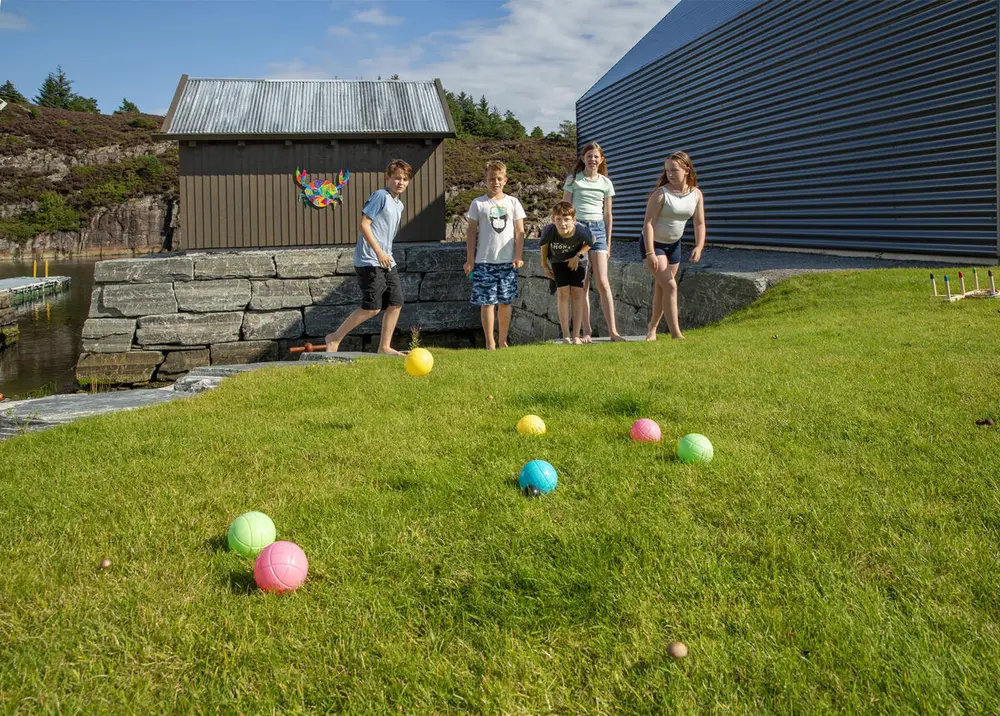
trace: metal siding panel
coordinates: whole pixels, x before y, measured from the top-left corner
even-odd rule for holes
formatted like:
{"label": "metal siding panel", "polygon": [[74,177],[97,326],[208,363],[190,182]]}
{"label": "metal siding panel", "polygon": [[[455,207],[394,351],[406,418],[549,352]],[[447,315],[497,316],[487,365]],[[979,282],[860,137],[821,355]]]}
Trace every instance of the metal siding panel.
{"label": "metal siding panel", "polygon": [[245,149],[248,155],[246,162],[247,166],[245,170],[248,178],[248,206],[249,228],[248,234],[249,246],[254,247],[261,245],[260,226],[259,179],[260,166],[259,157],[259,150],[256,146],[248,145]]}
{"label": "metal siding panel", "polygon": [[682,149],[692,155],[706,199],[709,240],[721,243],[997,257],[1000,238],[997,227],[997,0],[938,2],[825,2],[821,0],[769,0],[639,71],[578,101],[579,141],[600,140],[614,171],[616,236],[639,237],[647,195],[669,150]]}

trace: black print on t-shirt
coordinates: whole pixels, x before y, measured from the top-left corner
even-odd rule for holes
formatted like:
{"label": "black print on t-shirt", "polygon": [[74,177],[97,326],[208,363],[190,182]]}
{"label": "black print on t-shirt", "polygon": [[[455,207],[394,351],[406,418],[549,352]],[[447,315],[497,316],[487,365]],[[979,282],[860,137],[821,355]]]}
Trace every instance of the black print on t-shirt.
{"label": "black print on t-shirt", "polygon": [[508,220],[506,209],[500,206],[494,206],[490,208],[489,215],[491,225],[496,234],[502,234],[507,226]]}

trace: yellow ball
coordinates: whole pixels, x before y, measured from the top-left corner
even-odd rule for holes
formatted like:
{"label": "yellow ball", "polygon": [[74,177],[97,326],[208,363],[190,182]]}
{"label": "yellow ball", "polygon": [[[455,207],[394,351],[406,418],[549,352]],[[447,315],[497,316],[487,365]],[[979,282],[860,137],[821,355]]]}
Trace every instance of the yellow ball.
{"label": "yellow ball", "polygon": [[423,348],[415,348],[410,351],[405,360],[405,368],[408,373],[413,376],[422,376],[427,374],[433,369],[433,358],[430,352]]}
{"label": "yellow ball", "polygon": [[546,427],[542,419],[535,415],[526,415],[520,419],[517,425],[518,432],[525,435],[543,435],[546,431]]}

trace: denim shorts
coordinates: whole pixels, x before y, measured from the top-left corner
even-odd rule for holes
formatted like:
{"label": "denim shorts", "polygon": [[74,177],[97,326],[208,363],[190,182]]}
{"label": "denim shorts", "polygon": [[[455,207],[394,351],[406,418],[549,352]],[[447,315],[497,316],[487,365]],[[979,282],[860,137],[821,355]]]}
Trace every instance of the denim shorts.
{"label": "denim shorts", "polygon": [[609,249],[605,225],[603,220],[597,221],[582,221],[580,222],[590,230],[593,235],[594,241],[591,251],[609,252]]}
{"label": "denim shorts", "polygon": [[470,301],[473,305],[486,306],[512,303],[518,296],[518,274],[512,263],[499,264],[477,263],[474,267],[471,277],[473,285]]}

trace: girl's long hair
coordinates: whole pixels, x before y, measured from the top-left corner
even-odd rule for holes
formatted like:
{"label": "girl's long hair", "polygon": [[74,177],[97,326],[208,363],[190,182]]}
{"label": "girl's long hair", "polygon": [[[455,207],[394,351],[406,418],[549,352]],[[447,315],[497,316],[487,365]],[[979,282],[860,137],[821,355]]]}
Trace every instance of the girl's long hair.
{"label": "girl's long hair", "polygon": [[591,150],[595,150],[599,152],[601,157],[601,161],[598,167],[598,173],[603,175],[608,176],[605,154],[600,146],[596,141],[586,143],[582,148],[578,158],[571,173],[573,178],[585,168],[584,156]]}
{"label": "girl's long hair", "polygon": [[666,168],[666,163],[672,159],[682,164],[687,170],[686,184],[688,190],[698,187],[697,173],[688,154],[682,151],[677,151],[671,153],[664,161],[664,169],[653,191],[654,192],[668,183]]}

